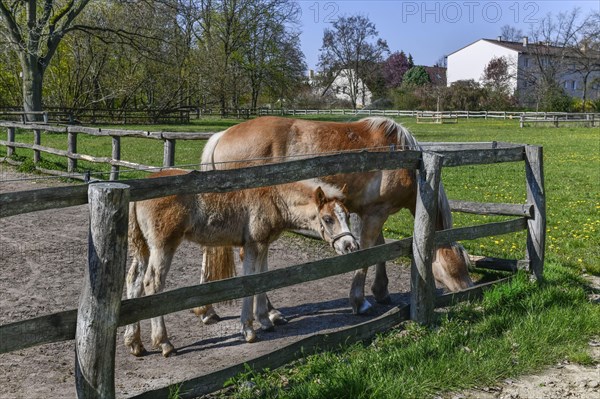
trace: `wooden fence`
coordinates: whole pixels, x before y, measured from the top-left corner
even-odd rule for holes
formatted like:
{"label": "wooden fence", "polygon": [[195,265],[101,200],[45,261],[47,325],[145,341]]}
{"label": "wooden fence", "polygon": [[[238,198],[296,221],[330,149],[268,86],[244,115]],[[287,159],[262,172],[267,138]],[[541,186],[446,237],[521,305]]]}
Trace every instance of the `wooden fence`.
{"label": "wooden fence", "polygon": [[[89,203],[91,225],[90,248],[96,248],[88,256],[88,266],[79,308],[0,326],[0,354],[47,343],[76,339],[76,389],[80,398],[114,397],[114,347],[116,328],[136,321],[211,303],[242,297],[347,272],[402,256],[421,254],[412,258],[411,306],[397,309],[373,321],[334,334],[333,338],[317,335],[283,349],[273,356],[258,358],[248,362],[257,367],[276,367],[298,356],[301,345],[320,343],[322,347],[346,340],[349,335],[360,340],[379,328],[385,328],[409,317],[421,322],[430,321],[435,306],[444,306],[453,301],[475,295],[490,286],[484,285],[458,293],[436,297],[431,269],[433,245],[527,230],[527,260],[487,260],[478,264],[502,270],[515,271],[519,268],[529,269],[536,278],[542,279],[545,239],[545,201],[541,147],[495,143],[426,144],[426,151],[376,152],[349,153],[234,170],[195,172],[185,175],[45,189],[0,194],[0,218],[39,210],[60,208]],[[414,237],[345,255],[258,274],[177,289],[151,296],[120,301],[126,260],[128,202],[179,194],[222,192],[282,183],[333,174],[362,172],[400,168],[417,169],[419,188]],[[512,220],[434,232],[433,211],[437,205],[437,192],[441,167],[524,161],[527,190],[527,204],[498,204],[451,201],[452,208],[464,212],[517,216]],[[219,388],[225,380],[240,370],[239,366],[180,383],[181,397],[193,397]],[[165,140],[173,140],[178,137],[127,131],[126,134]],[[165,388],[139,395],[144,398],[165,397],[169,390]],[[105,276],[101,271],[106,263],[120,272]],[[60,154],[75,159],[84,159],[72,149]],[[100,131],[84,128],[73,131],[66,129],[70,135]],[[102,131],[113,138],[125,135],[120,133]],[[109,288],[99,294],[97,283]],[[125,165],[114,159],[106,159],[116,166]],[[44,151],[49,150],[37,144],[32,150]]]}
{"label": "wooden fence", "polygon": [[136,123],[140,124],[163,123],[188,123],[194,119],[200,119],[206,116],[212,116],[243,119],[260,116],[274,115],[280,116],[334,115],[363,116],[411,117],[441,115],[447,119],[513,119],[518,120],[522,118],[552,120],[555,116],[561,120],[594,118],[598,124],[600,113],[575,113],[553,112],[517,111],[477,111],[461,110],[449,111],[415,110],[371,109],[306,109],[284,108],[227,108],[223,109],[191,107],[181,107],[176,109],[167,110],[149,109],[109,109],[75,108],[52,108],[39,112],[25,112],[16,108],[0,109],[0,119],[16,121],[26,123],[30,115],[36,116],[40,122],[47,123],[54,122],[72,124],[119,124]]}
{"label": "wooden fence", "polygon": [[25,123],[31,121],[47,123],[53,122],[56,123],[79,124],[83,123],[90,124],[132,124],[174,123],[181,124],[190,122],[190,115],[195,114],[195,109],[189,108],[167,109],[140,109],[118,108],[113,109],[48,107],[43,111],[33,111],[27,112],[15,107],[0,109],[0,118]]}
{"label": "wooden fence", "polygon": [[[47,153],[67,158],[67,173],[74,178],[86,179],[85,175],[76,173],[78,160],[82,160],[95,163],[102,163],[111,165],[110,180],[118,180],[121,167],[137,170],[148,170],[157,167],[121,160],[121,137],[135,137],[163,141],[163,167],[171,167],[175,165],[175,150],[176,140],[207,140],[213,133],[152,132],[147,131],[106,129],[78,126],[54,125],[8,122],[0,122],[0,127],[7,128],[7,140],[0,140],[0,145],[5,146],[7,150],[7,156],[5,161],[15,164],[21,164],[9,158],[16,154],[16,148],[23,148],[33,150],[33,161],[37,169],[45,173],[63,175],[65,173],[44,169],[38,166],[41,158],[41,153]],[[112,138],[112,149],[110,157],[101,157],[78,153],[77,138],[79,134]],[[67,135],[67,151],[42,145],[42,132],[63,133]],[[15,138],[16,128],[33,132],[33,144],[16,142]]]}
{"label": "wooden fence", "polygon": [[528,125],[547,124],[551,124],[555,127],[559,127],[562,123],[568,125],[573,123],[588,127],[600,126],[600,113],[548,113],[545,112],[541,113],[534,113],[524,114],[519,117],[520,127],[522,128]]}

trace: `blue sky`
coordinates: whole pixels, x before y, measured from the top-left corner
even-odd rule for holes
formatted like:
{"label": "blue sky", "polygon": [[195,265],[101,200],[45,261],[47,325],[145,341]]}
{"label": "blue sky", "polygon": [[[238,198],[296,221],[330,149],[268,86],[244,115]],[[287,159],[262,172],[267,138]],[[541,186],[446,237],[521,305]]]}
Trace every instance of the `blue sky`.
{"label": "blue sky", "polygon": [[480,1],[469,0],[447,1],[400,1],[396,0],[378,1],[359,0],[325,1],[303,0],[298,2],[302,11],[301,22],[301,43],[309,69],[316,69],[319,51],[322,44],[323,30],[330,25],[339,16],[360,14],[365,15],[375,24],[381,38],[387,40],[391,52],[403,50],[412,54],[416,64],[425,65],[433,65],[439,58],[481,38],[496,38],[500,33],[501,27],[507,24],[517,27],[527,34],[531,26],[549,13],[555,14],[570,11],[575,7],[580,7],[586,14],[592,10],[600,11],[600,0],[586,0],[582,1],[560,0],[518,1],[514,0]]}

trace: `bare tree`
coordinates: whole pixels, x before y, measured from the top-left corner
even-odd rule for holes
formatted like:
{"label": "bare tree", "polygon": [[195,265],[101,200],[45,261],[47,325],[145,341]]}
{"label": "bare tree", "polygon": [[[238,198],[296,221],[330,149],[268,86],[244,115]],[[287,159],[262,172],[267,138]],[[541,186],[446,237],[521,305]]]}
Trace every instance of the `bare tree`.
{"label": "bare tree", "polygon": [[522,30],[510,25],[505,25],[501,27],[501,31],[500,34],[503,40],[516,42],[522,40],[523,36],[524,36]]}
{"label": "bare tree", "polygon": [[[588,95],[588,88],[594,80],[594,76],[600,73],[600,12],[591,13],[583,22],[581,32],[572,49],[572,54],[570,54],[571,64],[571,68],[582,78],[582,95],[583,111],[586,111]],[[600,75],[596,77],[600,80]]]}
{"label": "bare tree", "polygon": [[555,16],[550,13],[539,21],[538,25],[532,27],[529,35],[532,44],[528,50],[533,62],[524,71],[522,77],[527,83],[527,85],[534,88],[535,99],[538,107],[545,97],[556,95],[564,96],[562,88],[560,87],[561,81],[564,77],[576,72],[576,65],[582,54],[591,61],[588,69],[594,70],[594,52],[582,53],[579,49],[585,37],[585,32],[589,30],[594,19],[593,14],[583,18],[580,8],[575,8],[569,12],[561,13]]}
{"label": "bare tree", "polygon": [[373,67],[382,61],[383,55],[389,51],[386,41],[379,38],[375,25],[367,17],[360,15],[347,17],[343,16],[334,21],[331,29],[324,29],[323,44],[319,58],[319,66],[326,72],[333,72],[334,76],[343,70],[347,70],[346,77],[349,84],[349,95],[353,108],[356,108],[358,96],[362,89],[361,82],[365,81],[361,77],[368,75]]}

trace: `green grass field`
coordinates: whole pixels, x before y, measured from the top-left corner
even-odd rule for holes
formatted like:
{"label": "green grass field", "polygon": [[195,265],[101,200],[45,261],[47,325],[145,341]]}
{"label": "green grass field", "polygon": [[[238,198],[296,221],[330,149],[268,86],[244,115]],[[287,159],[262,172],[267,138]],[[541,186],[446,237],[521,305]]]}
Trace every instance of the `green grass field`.
{"label": "green grass field", "polygon": [[[413,119],[399,119],[421,141],[501,141],[543,145],[547,207],[547,243],[544,283],[537,285],[521,274],[510,283],[486,293],[482,301],[462,304],[441,315],[435,326],[427,328],[409,323],[378,337],[368,346],[356,345],[304,359],[289,366],[264,374],[247,373],[231,381],[252,379],[253,389],[235,389],[227,394],[237,397],[342,398],[419,398],[474,386],[492,383],[500,379],[536,370],[564,359],[585,364],[593,361],[586,352],[587,341],[600,335],[600,307],[587,299],[590,291],[582,277],[584,273],[600,275],[600,129],[579,127],[528,127],[520,130],[517,120],[460,120],[458,124],[438,125],[417,125]],[[524,164],[520,163],[450,168],[443,169],[443,179],[449,198],[487,202],[526,203]],[[462,242],[471,254],[517,259],[523,259],[525,252],[525,233]],[[122,159],[159,166],[162,162],[162,142],[141,139],[122,139]],[[234,120],[209,119],[187,126],[131,127],[150,130],[217,131],[238,122]],[[412,235],[412,219],[408,212],[401,212],[388,220],[384,229],[387,238],[400,238]],[[79,136],[78,152],[99,156],[110,156],[110,139]],[[202,143],[181,141],[177,143],[176,160],[178,165],[198,164]],[[464,226],[502,219],[456,213],[454,217],[456,226]],[[42,145],[66,149],[66,136],[48,133],[42,137]],[[64,167],[66,161],[43,154],[45,167]],[[106,171],[101,166],[80,162],[81,170]],[[16,141],[32,142],[31,134],[19,132]],[[23,159],[32,157],[29,151],[18,149],[17,154]],[[137,172],[122,177],[140,177]],[[0,156],[5,156],[5,149],[0,147]],[[0,138],[5,140],[6,132],[1,132]]]}

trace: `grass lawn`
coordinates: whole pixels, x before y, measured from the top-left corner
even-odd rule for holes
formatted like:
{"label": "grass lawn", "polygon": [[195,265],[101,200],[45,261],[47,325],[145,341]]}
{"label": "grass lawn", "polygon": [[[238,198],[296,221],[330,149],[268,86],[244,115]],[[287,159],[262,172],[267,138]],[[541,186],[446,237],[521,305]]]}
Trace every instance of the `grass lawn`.
{"label": "grass lawn", "polygon": [[[436,325],[428,328],[409,323],[378,337],[368,345],[355,345],[307,358],[269,373],[247,373],[231,380],[235,382],[251,379],[254,385],[242,384],[227,394],[237,397],[342,398],[419,398],[484,384],[538,369],[564,359],[585,364],[593,361],[586,351],[587,341],[600,335],[600,307],[587,299],[590,291],[582,277],[584,273],[600,275],[600,129],[577,127],[528,127],[520,130],[517,120],[461,120],[456,124],[439,125],[417,124],[409,118],[399,120],[412,131],[419,141],[501,141],[543,145],[547,207],[547,237],[545,281],[541,284],[532,283],[526,275],[520,274],[510,283],[487,292],[482,301],[461,304],[440,314]],[[506,164],[447,168],[443,169],[443,179],[449,198],[487,202],[526,203],[524,162]],[[525,232],[462,242],[471,254],[520,259],[525,255]],[[131,138],[122,140],[122,159],[159,166],[162,162],[162,142]],[[240,121],[214,118],[200,121],[188,126],[132,127],[138,129],[157,131],[218,131]],[[386,238],[400,238],[412,235],[412,218],[406,211],[389,218],[385,226]],[[110,139],[79,136],[78,151],[98,156],[110,156]],[[181,142],[177,142],[176,163],[182,165],[198,163],[202,142]],[[454,215],[456,226],[466,226],[503,218],[458,214]],[[66,136],[58,134],[43,134],[42,144],[66,150]],[[45,165],[66,165],[66,161],[43,154]],[[109,170],[101,166],[80,162],[80,168],[94,171]],[[19,132],[16,141],[33,142],[31,134]],[[19,157],[30,158],[30,152],[18,149]],[[0,139],[5,139],[6,131],[0,133]],[[347,120],[346,116],[328,119]],[[136,172],[126,177],[140,177]],[[6,150],[0,147],[0,158]]]}

